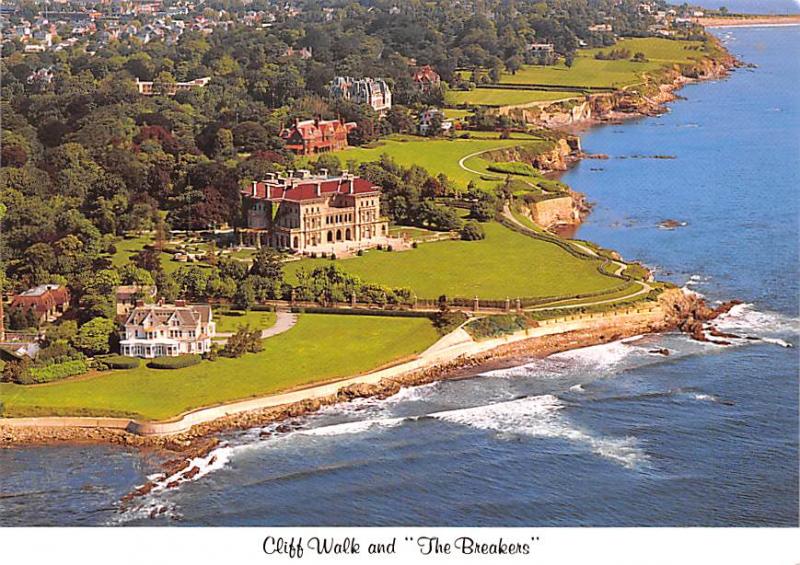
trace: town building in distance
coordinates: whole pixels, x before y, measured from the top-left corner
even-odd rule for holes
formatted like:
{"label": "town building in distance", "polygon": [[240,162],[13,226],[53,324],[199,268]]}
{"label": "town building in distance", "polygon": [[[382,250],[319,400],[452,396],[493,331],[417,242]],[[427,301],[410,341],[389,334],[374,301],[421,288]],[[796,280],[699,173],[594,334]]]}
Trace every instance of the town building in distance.
{"label": "town building in distance", "polygon": [[337,76],[332,81],[329,87],[332,96],[351,101],[355,103],[368,105],[381,115],[385,115],[392,105],[392,96],[391,91],[385,80],[369,78],[356,79],[351,77]]}
{"label": "town building in distance", "polygon": [[320,153],[339,150],[348,147],[348,133],[356,128],[356,122],[343,123],[339,120],[329,120],[311,119],[302,121],[298,120],[294,125],[281,131],[280,136],[285,142],[286,148],[300,155],[312,155]]}
{"label": "town building in distance", "polygon": [[381,189],[365,179],[346,173],[335,176],[324,174],[314,176],[305,170],[292,172],[287,176],[271,173],[264,181],[255,182],[243,193],[247,214],[247,228],[242,235],[255,247],[266,245],[299,253],[350,251],[372,247],[388,242],[388,220],[381,216],[380,205]]}
{"label": "town building in distance", "polygon": [[158,94],[162,95],[173,96],[180,91],[185,91],[206,86],[211,79],[210,77],[203,77],[192,81],[184,82],[165,83],[162,85],[158,85],[153,81],[140,81],[137,77],[136,84],[139,94],[149,96]]}

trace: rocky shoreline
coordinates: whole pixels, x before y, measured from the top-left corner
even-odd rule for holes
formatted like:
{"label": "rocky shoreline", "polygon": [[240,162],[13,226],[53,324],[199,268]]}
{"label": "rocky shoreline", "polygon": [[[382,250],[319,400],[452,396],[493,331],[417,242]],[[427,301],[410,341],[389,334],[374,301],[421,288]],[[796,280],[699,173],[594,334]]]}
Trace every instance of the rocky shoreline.
{"label": "rocky shoreline", "polygon": [[[606,343],[642,334],[672,331],[682,331],[699,340],[726,346],[724,339],[739,337],[720,332],[707,324],[739,303],[735,300],[712,309],[702,298],[675,290],[663,294],[669,297],[662,306],[666,315],[657,323],[633,323],[602,330],[580,330],[523,340],[501,346],[480,355],[458,359],[395,377],[383,379],[376,384],[358,384],[347,386],[328,396],[304,400],[285,405],[227,416],[194,426],[186,432],[168,436],[141,436],[123,430],[92,427],[0,427],[0,447],[70,443],[105,443],[132,448],[157,450],[168,458],[163,465],[163,477],[175,477],[165,487],[173,487],[183,480],[188,480],[200,470],[191,464],[192,460],[208,456],[220,443],[219,434],[265,426],[272,423],[283,422],[316,412],[322,407],[366,397],[386,398],[395,394],[405,387],[421,385],[448,379],[469,378],[490,370],[512,367],[562,351]],[[674,91],[692,80],[720,78],[740,63],[732,57],[720,63],[716,61],[702,77],[692,78],[679,73],[670,83],[660,85],[656,96],[638,98],[638,104],[624,103],[624,92],[615,103],[593,117],[557,128],[565,133],[596,125],[662,113],[666,103],[678,98]],[[150,481],[125,497],[123,503],[146,494],[156,487],[158,481]],[[567,161],[589,157],[573,149]],[[582,216],[589,213],[581,194]],[[663,355],[663,350],[652,353]],[[710,339],[706,332],[717,339]]]}

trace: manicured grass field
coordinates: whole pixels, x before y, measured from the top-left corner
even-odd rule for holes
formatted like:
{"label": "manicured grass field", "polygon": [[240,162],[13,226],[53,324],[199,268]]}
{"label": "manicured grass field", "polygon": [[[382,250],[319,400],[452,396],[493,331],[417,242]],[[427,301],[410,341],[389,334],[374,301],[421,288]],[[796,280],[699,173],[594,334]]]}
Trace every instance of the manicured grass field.
{"label": "manicured grass field", "polygon": [[223,358],[178,370],[155,370],[144,367],[131,370],[100,373],[95,377],[31,387],[4,383],[0,384],[0,393],[8,415],[85,415],[126,414],[148,419],[167,419],[194,408],[266,394],[317,382],[359,374],[404,357],[419,353],[435,342],[438,335],[427,318],[394,318],[369,316],[301,315],[297,325],[287,332],[264,341],[264,351],[234,359]]}
{"label": "manicured grass field", "polygon": [[631,38],[619,40],[613,48],[630,50],[632,56],[637,52],[643,52],[647,58],[647,62],[641,63],[632,62],[628,59],[620,60],[598,60],[593,57],[598,51],[609,52],[613,47],[579,50],[571,68],[566,67],[562,62],[554,66],[527,65],[515,74],[505,73],[499,81],[504,84],[533,84],[578,87],[607,87],[620,88],[641,82],[643,73],[656,71],[671,64],[685,63],[703,56],[705,51],[686,48],[702,46],[703,42],[662,39],[658,38]]}
{"label": "manicured grass field", "polygon": [[469,91],[448,91],[445,98],[447,104],[456,105],[464,104],[495,107],[500,106],[529,104],[536,102],[547,102],[561,100],[581,96],[580,93],[561,91],[517,90],[494,88],[479,88]]}
{"label": "manicured grass field", "polygon": [[466,109],[448,108],[443,110],[446,118],[456,120],[466,120],[471,113],[472,115],[472,110]]}
{"label": "manicured grass field", "polygon": [[459,166],[460,159],[473,153],[496,148],[539,145],[544,149],[550,147],[550,142],[532,136],[521,134],[514,134],[511,139],[499,140],[497,134],[482,132],[470,139],[435,139],[413,136],[391,136],[378,146],[370,148],[351,148],[334,153],[345,164],[352,159],[359,163],[379,160],[382,154],[387,154],[404,166],[419,165],[433,175],[443,173],[465,189],[470,180],[474,180],[479,186],[490,187],[497,183],[482,181],[479,175],[466,171]]}
{"label": "manicured grass field", "polygon": [[216,330],[223,333],[234,332],[241,326],[249,326],[251,330],[257,329],[262,330],[272,327],[276,321],[276,315],[274,312],[256,311],[251,311],[247,312],[234,310],[225,312],[214,312],[214,320],[216,323]]}
{"label": "manicured grass field", "polygon": [[[370,251],[360,257],[338,260],[337,264],[347,271],[359,276],[363,281],[397,287],[410,287],[420,298],[435,298],[443,294],[451,297],[497,299],[524,297],[547,297],[601,291],[619,286],[619,279],[602,275],[596,271],[597,261],[578,259],[556,245],[519,234],[496,223],[488,223],[484,225],[487,239],[479,241],[447,241],[421,244],[418,248],[400,252]],[[286,272],[290,276],[300,268],[312,269],[317,265],[330,263],[329,259],[306,259],[286,265]]]}
{"label": "manicured grass field", "polygon": [[[145,245],[154,243],[151,235],[143,235],[131,238],[120,238],[115,243],[116,253],[110,256],[112,265],[117,268],[121,267],[130,262],[132,256],[141,250]],[[161,253],[159,258],[162,266],[167,274],[171,274],[175,272],[182,266],[188,264],[175,261],[172,259],[172,255],[168,253]],[[204,268],[208,266],[204,263],[191,263]]]}
{"label": "manicured grass field", "polygon": [[389,229],[390,235],[394,237],[406,237],[410,239],[419,241],[428,238],[437,236],[441,233],[422,228],[403,226],[394,226]]}

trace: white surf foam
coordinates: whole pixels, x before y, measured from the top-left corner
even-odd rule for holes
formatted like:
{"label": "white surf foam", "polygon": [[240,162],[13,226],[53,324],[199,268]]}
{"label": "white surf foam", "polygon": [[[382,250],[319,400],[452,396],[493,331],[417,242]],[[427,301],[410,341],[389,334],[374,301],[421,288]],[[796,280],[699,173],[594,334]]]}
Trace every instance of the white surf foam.
{"label": "white surf foam", "polygon": [[421,385],[402,388],[399,392],[385,399],[385,400],[393,403],[400,402],[424,400],[439,388],[440,384],[438,381]]}
{"label": "white surf foam", "polygon": [[624,341],[618,341],[576,349],[554,354],[549,359],[568,362],[581,367],[596,370],[609,370],[624,364],[630,357],[642,355],[643,349],[625,341],[637,341],[643,336],[637,336]]}
{"label": "white surf foam", "polygon": [[718,400],[717,399],[714,395],[699,393],[695,394],[694,395],[694,399],[700,401],[706,401],[715,402]]}
{"label": "white surf foam", "polygon": [[379,418],[375,419],[362,420],[335,424],[314,428],[297,430],[297,434],[308,436],[321,436],[326,437],[355,434],[362,433],[374,428],[388,428],[395,427],[401,424],[405,418]]}
{"label": "white surf foam", "polygon": [[577,384],[570,387],[569,390],[575,392],[585,392],[585,390],[581,384]]}
{"label": "white surf foam", "polygon": [[646,454],[638,447],[635,438],[611,438],[597,437],[574,426],[560,414],[565,405],[554,395],[542,395],[488,405],[434,413],[429,416],[449,422],[504,434],[523,435],[534,437],[559,438],[585,445],[594,453],[629,468],[633,468],[647,460]]}
{"label": "white surf foam", "polygon": [[[743,334],[761,338],[775,344],[775,339],[770,340],[770,338],[776,338],[781,335],[800,333],[800,320],[775,312],[757,310],[752,303],[744,303],[735,306],[727,313],[722,315],[715,321],[715,325],[721,330],[726,332]],[[779,345],[788,344],[783,339]]]}

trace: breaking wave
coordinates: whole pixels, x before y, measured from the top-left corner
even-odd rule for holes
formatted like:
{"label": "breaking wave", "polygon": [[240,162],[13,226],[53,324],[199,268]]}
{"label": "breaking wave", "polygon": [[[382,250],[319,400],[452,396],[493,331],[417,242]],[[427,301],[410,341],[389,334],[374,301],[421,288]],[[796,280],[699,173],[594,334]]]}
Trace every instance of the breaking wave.
{"label": "breaking wave", "polygon": [[547,394],[482,406],[432,413],[430,417],[448,422],[494,432],[504,435],[521,435],[533,437],[558,438],[586,446],[594,453],[629,468],[633,468],[647,461],[647,456],[637,445],[636,439],[631,437],[621,438],[597,437],[572,425],[561,413],[565,405],[557,396]]}
{"label": "breaking wave", "polygon": [[320,436],[325,437],[345,435],[362,433],[373,428],[388,428],[395,427],[401,424],[407,418],[378,418],[374,419],[347,422],[314,428],[297,430],[299,434],[309,436]]}
{"label": "breaking wave", "polygon": [[800,331],[800,320],[777,312],[756,310],[752,303],[744,303],[735,306],[727,313],[722,315],[715,321],[715,325],[722,331],[747,335],[759,338],[763,341],[786,347],[792,347],[792,344],[779,337],[797,336]]}

